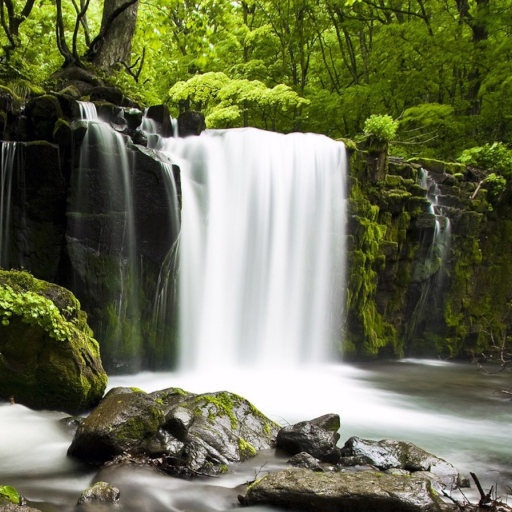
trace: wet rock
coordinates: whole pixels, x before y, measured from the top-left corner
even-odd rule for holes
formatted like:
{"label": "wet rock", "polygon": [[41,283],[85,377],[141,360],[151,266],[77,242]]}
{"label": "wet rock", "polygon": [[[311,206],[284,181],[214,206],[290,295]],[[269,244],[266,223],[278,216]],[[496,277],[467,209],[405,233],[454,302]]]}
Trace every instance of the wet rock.
{"label": "wet rock", "polygon": [[109,484],[109,483],[100,481],[83,491],[76,505],[98,503],[111,504],[115,504],[119,503],[120,493],[119,489]]}
{"label": "wet rock", "polygon": [[290,469],[267,475],[249,487],[243,502],[247,505],[266,504],[279,507],[316,512],[340,511],[347,512],[375,511],[384,512],[438,512],[440,508],[438,499],[432,491],[428,480],[407,476],[397,476],[371,472],[347,473],[318,473],[303,469]]}
{"label": "wet rock", "polygon": [[153,457],[171,457],[178,464],[195,471],[213,473],[218,472],[229,463],[243,461],[255,455],[257,450],[270,448],[278,427],[243,398],[228,392],[220,392],[197,395],[173,388],[149,394],[129,388],[115,388],[108,393],[100,404],[77,430],[68,454],[89,462],[104,462],[124,453]]}
{"label": "wet rock", "polygon": [[339,417],[335,419],[335,415],[329,415],[309,421],[302,422],[282,428],[279,432],[276,441],[276,447],[281,449],[293,455],[298,453],[305,452],[324,462],[336,463],[339,459],[340,455],[339,450],[336,446],[339,436],[336,431],[327,430],[320,425],[324,425],[332,429],[339,424]]}
{"label": "wet rock", "polygon": [[139,110],[135,109],[129,109],[124,111],[124,117],[127,121],[128,129],[133,131],[137,129],[141,125],[143,117],[143,113]]}
{"label": "wet rock", "polygon": [[70,416],[72,417],[61,418],[63,419],[59,420],[59,424],[69,433],[73,435],[75,434],[79,426],[83,423],[84,419],[83,417],[77,416]]}
{"label": "wet rock", "polygon": [[160,426],[164,423],[165,417],[158,404],[145,393],[139,390],[118,387],[110,390],[100,403],[78,428],[67,454],[89,462],[104,462],[124,452],[140,454],[145,452],[145,444],[150,442],[152,437],[156,435]]}
{"label": "wet rock", "polygon": [[64,288],[34,278],[26,272],[12,271],[0,271],[0,294],[2,301],[0,312],[0,398],[6,399],[13,396],[16,403],[39,409],[43,408],[73,412],[79,412],[96,405],[103,394],[107,383],[107,377],[102,366],[97,342],[91,338],[91,332],[86,322],[86,316],[73,294]]}
{"label": "wet rock", "polygon": [[191,135],[196,136],[200,135],[202,131],[206,129],[205,119],[203,114],[199,112],[191,111],[187,111],[182,113],[178,116],[178,133],[180,137],[186,137]]}
{"label": "wet rock", "polygon": [[174,135],[171,121],[171,117],[168,109],[166,105],[154,105],[149,107],[145,116],[159,123],[160,127],[160,132],[159,132],[162,137],[171,137]]}
{"label": "wet rock", "polygon": [[304,468],[308,469],[312,471],[322,472],[325,470],[321,466],[319,461],[307,453],[303,452],[295,455],[287,462],[294,467]]}
{"label": "wet rock", "polygon": [[439,477],[445,486],[449,489],[455,488],[459,481],[459,476],[457,470],[449,463],[423,450],[412,443],[392,440],[385,440],[377,441],[367,440],[356,437],[352,437],[347,441],[342,449],[342,457],[360,457],[366,460],[370,464],[383,470],[394,468],[404,469],[413,472],[424,471],[428,471]]}

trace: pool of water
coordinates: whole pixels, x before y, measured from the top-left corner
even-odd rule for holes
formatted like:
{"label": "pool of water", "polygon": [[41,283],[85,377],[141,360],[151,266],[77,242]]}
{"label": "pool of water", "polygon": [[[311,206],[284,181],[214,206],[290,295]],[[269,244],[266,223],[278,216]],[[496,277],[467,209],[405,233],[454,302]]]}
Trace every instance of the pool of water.
{"label": "pool of water", "polygon": [[[409,441],[453,463],[465,477],[473,470],[487,488],[497,483],[499,492],[504,498],[512,481],[512,431],[510,427],[512,404],[507,395],[499,392],[512,386],[510,374],[486,375],[479,373],[475,366],[437,361],[405,360],[397,362],[353,366],[341,365],[306,367],[284,371],[274,370],[253,372],[244,370],[218,373],[143,373],[136,375],[111,377],[109,387],[124,385],[136,386],[148,392],[174,386],[198,393],[227,390],[244,396],[269,417],[283,425],[313,418],[326,413],[337,413],[341,416],[340,444],[353,435],[374,439],[392,438]],[[106,480],[121,489],[122,511],[226,511],[237,507],[237,494],[245,494],[245,484],[268,471],[286,467],[287,456],[268,449],[246,463],[232,465],[228,474],[215,478],[179,479],[168,477],[148,468],[133,466],[94,468],[82,465],[68,458],[66,452],[73,436],[58,423],[65,413],[31,410],[20,405],[0,404],[0,485],[13,485],[35,506],[46,512],[73,510],[81,491],[97,480]],[[471,498],[478,495],[474,488],[464,493]],[[261,506],[252,510],[266,510]]]}

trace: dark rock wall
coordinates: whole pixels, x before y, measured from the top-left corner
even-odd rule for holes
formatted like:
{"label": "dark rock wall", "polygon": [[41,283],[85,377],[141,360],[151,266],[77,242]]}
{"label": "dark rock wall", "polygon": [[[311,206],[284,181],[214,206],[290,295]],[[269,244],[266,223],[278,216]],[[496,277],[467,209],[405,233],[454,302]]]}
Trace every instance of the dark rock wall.
{"label": "dark rock wall", "polygon": [[[457,356],[479,350],[507,334],[512,300],[512,210],[509,191],[496,198],[483,187],[473,199],[478,181],[476,172],[463,166],[430,160],[403,161],[387,157],[387,147],[371,142],[351,147],[349,186],[347,317],[339,338],[345,356],[359,358],[414,356]],[[66,286],[74,292],[90,316],[90,324],[101,345],[105,366],[111,371],[169,367],[175,358],[177,327],[175,296],[175,252],[171,249],[180,229],[168,214],[170,209],[180,210],[179,169],[172,169],[178,188],[177,204],[170,204],[166,171],[147,148],[128,142],[129,180],[133,192],[134,252],[126,251],[126,241],[111,228],[118,223],[122,234],[127,214],[121,187],[108,185],[109,177],[100,164],[101,147],[85,168],[79,168],[80,146],[87,131],[87,124],[76,119],[79,108],[68,87],[58,94],[33,96],[23,111],[17,98],[6,90],[6,110],[0,120],[4,140],[18,140],[17,161],[13,175],[10,232],[1,252],[5,268],[27,268],[37,277]],[[439,205],[443,205],[451,227],[451,238],[443,256],[431,248],[436,222],[418,178],[422,168],[428,170],[439,188]],[[121,109],[101,98],[98,111],[109,114],[117,130],[122,130],[127,139],[140,140],[140,115],[129,115],[130,123],[120,115]],[[88,77],[80,76],[80,84],[100,92],[104,89]],[[88,183],[86,191],[78,187],[79,178]],[[122,295],[131,297],[119,304]]]}
{"label": "dark rock wall", "polygon": [[[510,322],[510,307],[512,284],[512,224],[509,191],[499,198],[492,198],[483,187],[473,199],[478,181],[473,172],[461,165],[430,160],[404,161],[386,157],[386,148],[362,144],[352,152],[349,182],[350,189],[348,243],[348,281],[347,322],[342,343],[346,356],[357,358],[416,356],[421,357],[442,357],[465,356],[488,347],[494,339],[505,336]],[[421,169],[429,171],[439,190],[438,203],[443,209],[450,227],[451,235],[444,251],[432,247],[436,218],[430,211],[430,204],[418,182]]]}

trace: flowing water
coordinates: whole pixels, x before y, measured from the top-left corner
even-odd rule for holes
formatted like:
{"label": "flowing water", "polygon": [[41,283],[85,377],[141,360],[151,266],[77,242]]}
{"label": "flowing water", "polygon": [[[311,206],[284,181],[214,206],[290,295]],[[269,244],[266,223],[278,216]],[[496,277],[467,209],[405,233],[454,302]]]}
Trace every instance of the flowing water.
{"label": "flowing water", "polygon": [[17,142],[1,142],[0,177],[0,266],[7,268],[14,264],[10,257],[11,241],[10,237],[11,231],[11,198],[13,181],[15,178],[15,174],[18,170],[16,164],[17,150]]}
{"label": "flowing water", "polygon": [[[353,435],[376,439],[391,438],[411,441],[451,462],[467,477],[470,471],[477,473],[486,489],[497,482],[500,495],[505,496],[512,481],[512,433],[510,429],[511,404],[499,390],[510,386],[510,377],[503,374],[489,376],[478,373],[474,366],[435,361],[407,361],[357,366],[342,365],[304,367],[288,370],[213,372],[147,373],[110,379],[110,387],[121,385],[137,386],[147,391],[175,386],[198,392],[226,389],[246,396],[262,411],[281,424],[292,423],[330,412],[340,413],[341,419],[341,443]],[[122,511],[227,511],[237,507],[237,495],[245,493],[245,483],[270,470],[285,467],[288,457],[268,449],[246,463],[231,465],[229,473],[218,478],[200,478],[188,481],[165,476],[146,468],[131,466],[112,467],[99,470],[79,465],[65,456],[72,436],[58,425],[58,419],[65,415],[53,412],[34,412],[20,405],[6,405],[0,406],[0,484],[12,485],[44,511],[71,510],[82,491],[94,480],[105,480],[121,488]],[[478,492],[474,488],[464,491],[467,496],[476,498]]]}

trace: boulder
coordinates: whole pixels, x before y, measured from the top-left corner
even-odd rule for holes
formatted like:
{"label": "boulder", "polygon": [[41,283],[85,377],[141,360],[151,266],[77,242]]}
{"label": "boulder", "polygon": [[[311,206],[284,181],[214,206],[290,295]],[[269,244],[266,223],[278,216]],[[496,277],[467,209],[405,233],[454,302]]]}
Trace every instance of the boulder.
{"label": "boulder", "polygon": [[106,482],[100,481],[90,487],[82,492],[78,500],[77,505],[86,504],[118,504],[120,495],[119,489]]}
{"label": "boulder", "polygon": [[108,393],[100,404],[78,428],[67,454],[89,462],[104,462],[124,453],[138,456],[163,457],[169,458],[173,464],[187,467],[194,471],[214,473],[222,471],[227,464],[245,460],[255,455],[257,450],[270,448],[278,429],[276,425],[262,414],[246,400],[232,393],[220,392],[197,395],[173,388],[147,394],[140,390],[129,388],[115,388]]}
{"label": "boulder", "polygon": [[264,504],[297,510],[306,510],[310,512],[355,512],[368,511],[391,512],[438,512],[441,508],[428,480],[406,476],[398,476],[372,472],[344,473],[337,472],[327,473],[320,473],[301,468],[286,470],[268,474],[250,486],[245,497],[240,500],[246,505]]}
{"label": "boulder", "polygon": [[71,445],[67,454],[88,462],[104,462],[124,453],[143,454],[146,446],[156,434],[165,419],[163,412],[152,398],[141,390],[120,387],[110,390],[100,403],[77,429]]}
{"label": "boulder", "polygon": [[196,136],[200,135],[206,128],[205,118],[203,114],[199,112],[191,111],[186,111],[179,114],[178,119],[178,136],[183,137],[192,136],[190,135]]}
{"label": "boulder", "polygon": [[312,471],[323,472],[324,470],[320,464],[320,461],[319,461],[307,453],[303,452],[295,455],[287,462],[293,466],[293,467],[306,468]]}
{"label": "boulder", "polygon": [[167,106],[162,104],[163,105],[154,105],[149,107],[146,113],[146,117],[151,119],[159,123],[160,127],[159,132],[161,136],[166,137],[173,137],[173,131],[170,114]]}
{"label": "boulder", "polygon": [[357,457],[367,461],[367,463],[372,465],[380,469],[385,470],[392,468],[404,469],[413,472],[424,471],[428,471],[439,477],[443,483],[448,489],[452,489],[458,484],[460,479],[457,471],[451,464],[436,456],[431,454],[409,442],[390,440],[383,440],[379,441],[367,440],[356,437],[351,437],[345,444],[342,450],[342,457]]}
{"label": "boulder", "polygon": [[97,342],[92,338],[85,313],[81,311],[79,303],[72,293],[61,287],[34,278],[26,272],[0,270],[0,398],[7,399],[12,396],[16,402],[37,409],[53,409],[71,412],[79,412],[95,406],[101,398],[107,383],[107,376],[102,366]]}
{"label": "boulder", "polygon": [[301,422],[293,425],[282,428],[277,435],[276,443],[276,447],[281,449],[293,455],[303,452],[306,452],[321,461],[335,463],[339,460],[340,454],[336,444],[340,437],[336,430],[339,428],[339,416],[335,415],[327,415],[310,421]]}

